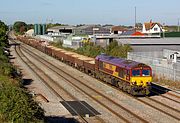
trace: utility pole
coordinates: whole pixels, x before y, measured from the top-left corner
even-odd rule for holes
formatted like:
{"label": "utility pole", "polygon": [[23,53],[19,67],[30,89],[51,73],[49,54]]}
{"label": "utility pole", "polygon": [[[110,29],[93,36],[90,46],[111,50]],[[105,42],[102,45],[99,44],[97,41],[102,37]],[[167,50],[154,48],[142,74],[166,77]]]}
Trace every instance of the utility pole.
{"label": "utility pole", "polygon": [[162,27],[163,31],[162,29],[163,33],[163,38],[165,38],[165,23],[163,23],[163,29]]}
{"label": "utility pole", "polygon": [[135,33],[136,31],[136,5],[135,8],[135,28],[134,26],[135,29]]}
{"label": "utility pole", "polygon": [[178,33],[180,31],[179,26],[180,23],[179,22],[180,19],[178,19]]}

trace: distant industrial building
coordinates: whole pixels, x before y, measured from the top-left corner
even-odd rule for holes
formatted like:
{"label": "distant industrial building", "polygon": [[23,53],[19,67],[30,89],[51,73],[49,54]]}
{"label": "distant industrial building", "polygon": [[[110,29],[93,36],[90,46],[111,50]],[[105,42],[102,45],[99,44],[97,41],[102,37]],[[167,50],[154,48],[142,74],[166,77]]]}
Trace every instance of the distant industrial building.
{"label": "distant industrial building", "polygon": [[110,34],[110,29],[95,25],[84,25],[86,26],[82,26],[75,28],[74,27],[74,32],[72,32],[76,35],[87,35],[102,34]]}
{"label": "distant industrial building", "polygon": [[63,45],[64,47],[68,47],[76,49],[82,46],[83,42],[83,41],[86,37],[86,39],[89,37],[72,36],[67,37],[69,38],[63,40]]}
{"label": "distant industrial building", "polygon": [[46,24],[35,24],[34,27],[34,35],[45,35],[46,33]]}
{"label": "distant industrial building", "polygon": [[73,29],[76,27],[73,26],[57,26],[47,29],[48,36],[49,35],[57,36],[62,35],[67,35],[73,33]]}
{"label": "distant industrial building", "polygon": [[124,33],[128,31],[129,30],[120,26],[113,26],[111,29],[111,34],[120,34]]}
{"label": "distant industrial building", "polygon": [[86,35],[101,34],[110,34],[110,30],[109,28],[105,28],[100,26],[92,25],[85,25],[83,26],[76,27],[74,26],[57,26],[47,29],[48,36],[49,35],[55,35],[53,36],[57,35],[56,36],[65,34],[69,35],[67,34],[80,35]]}

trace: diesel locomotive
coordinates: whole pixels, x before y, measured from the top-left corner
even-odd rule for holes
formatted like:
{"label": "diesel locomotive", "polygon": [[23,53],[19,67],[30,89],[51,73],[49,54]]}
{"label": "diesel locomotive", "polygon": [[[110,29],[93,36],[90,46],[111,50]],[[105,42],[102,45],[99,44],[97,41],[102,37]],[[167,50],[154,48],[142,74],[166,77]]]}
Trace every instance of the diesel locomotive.
{"label": "diesel locomotive", "polygon": [[113,85],[121,89],[122,90],[127,92],[133,95],[147,95],[150,93],[152,78],[152,71],[150,66],[135,61],[122,59],[120,58],[110,56],[103,54],[101,54],[95,58],[95,77]]}

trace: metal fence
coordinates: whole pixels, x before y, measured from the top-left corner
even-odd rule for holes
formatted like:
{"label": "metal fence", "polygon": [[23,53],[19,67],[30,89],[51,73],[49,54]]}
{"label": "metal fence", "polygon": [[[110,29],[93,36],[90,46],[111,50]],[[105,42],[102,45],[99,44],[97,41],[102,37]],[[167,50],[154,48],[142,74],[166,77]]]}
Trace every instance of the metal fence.
{"label": "metal fence", "polygon": [[151,66],[153,71],[153,75],[157,75],[159,77],[164,77],[168,79],[175,80],[173,81],[180,80],[180,63],[175,63],[170,59],[166,59],[168,58],[163,57],[163,52],[129,52],[128,55],[127,59],[128,59],[144,63]]}

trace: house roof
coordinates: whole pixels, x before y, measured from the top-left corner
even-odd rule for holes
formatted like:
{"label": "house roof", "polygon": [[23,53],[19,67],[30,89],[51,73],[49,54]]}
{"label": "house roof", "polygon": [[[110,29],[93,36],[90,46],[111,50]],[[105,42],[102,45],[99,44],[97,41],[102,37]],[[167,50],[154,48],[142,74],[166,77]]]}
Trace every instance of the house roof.
{"label": "house roof", "polygon": [[127,29],[120,26],[114,26],[110,29],[113,31],[127,31]]}
{"label": "house roof", "polygon": [[153,28],[156,24],[160,27],[161,27],[163,26],[159,23],[155,22],[147,22],[149,23],[144,23],[146,31],[147,30],[149,30]]}
{"label": "house roof", "polygon": [[106,28],[105,28],[99,25],[85,25],[77,27],[74,29],[81,29],[94,28],[101,28],[108,29]]}
{"label": "house roof", "polygon": [[120,35],[131,35],[135,33],[135,31],[133,30],[129,30],[124,32]]}
{"label": "house roof", "polygon": [[76,27],[72,26],[66,25],[68,26],[55,26],[48,29],[72,29]]}
{"label": "house roof", "polygon": [[134,33],[133,32],[132,36],[144,36],[144,34],[138,31]]}

